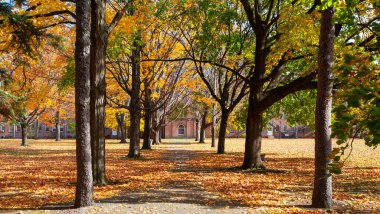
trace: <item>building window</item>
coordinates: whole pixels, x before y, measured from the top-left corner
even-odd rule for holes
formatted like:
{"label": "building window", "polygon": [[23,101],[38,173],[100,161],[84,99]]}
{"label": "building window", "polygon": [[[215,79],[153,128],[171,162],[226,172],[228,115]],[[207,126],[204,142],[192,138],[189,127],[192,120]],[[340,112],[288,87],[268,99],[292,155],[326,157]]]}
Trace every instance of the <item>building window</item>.
{"label": "building window", "polygon": [[16,126],[16,132],[21,132],[21,127],[20,126]]}
{"label": "building window", "polygon": [[285,124],[283,128],[284,132],[288,131],[287,130],[287,126]]}
{"label": "building window", "polygon": [[5,125],[4,124],[0,124],[0,132],[3,132],[4,134],[5,130]]}
{"label": "building window", "polygon": [[46,125],[45,132],[50,132],[50,128],[51,127],[47,126]]}
{"label": "building window", "polygon": [[43,129],[43,125],[41,123],[39,126],[39,131],[42,131]]}
{"label": "building window", "polygon": [[13,133],[14,128],[13,130],[14,125],[13,127],[13,125],[9,125],[8,127],[8,131],[9,133]]}
{"label": "building window", "polygon": [[184,125],[180,125],[178,128],[178,135],[183,135],[181,136],[185,135],[185,129]]}
{"label": "building window", "polygon": [[279,132],[280,130],[280,126],[278,125],[276,125],[276,131]]}
{"label": "building window", "polygon": [[60,132],[64,132],[64,127],[62,126],[60,126]]}
{"label": "building window", "polygon": [[52,132],[56,132],[57,131],[56,126],[53,126],[52,128]]}

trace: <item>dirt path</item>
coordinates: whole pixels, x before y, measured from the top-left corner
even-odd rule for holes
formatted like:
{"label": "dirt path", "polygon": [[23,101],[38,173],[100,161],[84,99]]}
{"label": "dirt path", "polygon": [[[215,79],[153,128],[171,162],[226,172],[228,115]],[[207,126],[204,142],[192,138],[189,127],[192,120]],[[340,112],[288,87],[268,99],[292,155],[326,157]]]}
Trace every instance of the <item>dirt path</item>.
{"label": "dirt path", "polygon": [[[180,179],[158,189],[150,190],[144,192],[128,193],[128,194],[101,201],[91,207],[79,209],[69,209],[69,207],[54,207],[53,210],[43,210],[42,213],[46,212],[51,213],[140,213],[157,213],[161,214],[172,213],[254,213],[251,209],[225,201],[217,196],[203,190],[196,181],[192,180]],[[185,162],[197,156],[197,153],[190,149],[178,148],[172,143],[163,156],[163,160],[174,162],[175,166],[172,170],[173,173],[191,171],[195,172],[196,169],[189,168],[189,165]],[[23,211],[23,213],[36,213],[36,211]],[[178,143],[182,145],[187,143]]]}

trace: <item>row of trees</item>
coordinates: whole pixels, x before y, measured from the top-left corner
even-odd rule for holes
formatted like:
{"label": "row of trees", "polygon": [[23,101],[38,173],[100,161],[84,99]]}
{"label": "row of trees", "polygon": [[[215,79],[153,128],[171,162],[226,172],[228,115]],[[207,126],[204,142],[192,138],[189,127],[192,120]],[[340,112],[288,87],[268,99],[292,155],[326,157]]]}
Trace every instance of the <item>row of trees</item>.
{"label": "row of trees", "polygon": [[[78,182],[75,205],[79,207],[92,204],[92,185],[106,185],[105,140],[105,125],[116,124],[122,136],[121,142],[125,143],[126,123],[130,128],[129,158],[140,157],[140,128],[144,130],[142,149],[151,149],[153,144],[160,143],[160,128],[166,123],[184,113],[186,108],[195,108],[199,115],[197,140],[204,142],[205,128],[211,126],[213,131],[212,146],[215,146],[215,129],[219,130],[217,153],[224,153],[227,128],[233,119],[239,126],[246,128],[246,140],[242,169],[265,169],[261,157],[261,134],[268,117],[280,111],[293,115],[295,123],[310,120],[294,110],[294,106],[303,104],[294,95],[310,99],[308,90],[317,90],[315,118],[316,144],[315,176],[313,198],[313,207],[330,207],[332,203],[330,172],[339,172],[342,165],[340,159],[347,147],[346,143],[351,131],[344,124],[349,123],[357,133],[365,133],[370,146],[378,144],[379,106],[376,90],[378,86],[377,57],[372,56],[378,52],[378,4],[374,1],[364,1],[341,3],[337,1],[317,1],[242,0],[238,1],[222,0],[180,1],[111,1],[99,0],[38,2],[30,0],[13,3],[2,3],[4,29],[1,33],[3,38],[2,49],[13,47],[3,54],[4,70],[0,75],[11,79],[12,84],[22,85],[17,91],[29,94],[16,94],[13,86],[2,90],[1,113],[11,119],[19,118],[19,124],[25,127],[49,109],[56,108],[55,118],[59,121],[61,104],[45,101],[49,97],[38,94],[38,90],[55,98],[68,96],[61,87],[50,93],[54,86],[72,86],[75,90],[75,110]],[[24,64],[41,60],[44,56],[32,57],[34,53],[51,48],[55,51],[60,50],[59,44],[66,44],[61,64],[53,63],[56,67],[65,69],[55,72],[62,75],[39,77],[36,73],[38,66]],[[331,139],[331,119],[332,101],[334,86],[338,92],[347,85],[352,85],[354,96],[340,96],[338,101],[349,105],[337,105],[337,122],[333,126],[342,146],[332,152]],[[333,71],[361,77],[371,83],[366,87],[341,74],[337,80],[333,81]],[[76,39],[74,48],[70,39],[63,42],[56,35],[64,32]],[[44,82],[40,83],[35,79],[29,82],[27,90],[20,82],[29,78],[42,78]],[[27,95],[36,96],[33,106],[39,108],[35,110],[20,102],[34,100]],[[24,65],[20,68],[15,52],[22,56]],[[308,110],[314,106],[313,102],[303,102],[308,104]],[[43,69],[50,69],[47,63],[42,63]],[[361,117],[355,116],[354,111],[361,111]],[[371,104],[363,107],[363,99]],[[75,48],[74,57],[69,53]],[[370,120],[361,119],[365,114]]]}

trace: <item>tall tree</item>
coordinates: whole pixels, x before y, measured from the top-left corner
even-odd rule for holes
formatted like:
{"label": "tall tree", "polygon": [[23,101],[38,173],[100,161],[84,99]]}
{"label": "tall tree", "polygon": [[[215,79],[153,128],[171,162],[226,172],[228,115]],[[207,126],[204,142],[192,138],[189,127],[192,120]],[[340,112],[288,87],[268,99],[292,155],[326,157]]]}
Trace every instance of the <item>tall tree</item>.
{"label": "tall tree", "polygon": [[75,55],[75,106],[76,112],[75,116],[76,120],[76,148],[77,170],[77,178],[75,202],[75,207],[83,207],[93,205],[93,184],[91,148],[90,123],[90,46],[91,42],[90,37],[90,14],[91,4],[90,0],[82,0],[77,2],[76,3],[76,32]]}
{"label": "tall tree", "polygon": [[[308,25],[309,22],[313,23],[313,20],[304,17],[295,10],[297,7],[297,2],[271,0],[267,2],[260,0],[252,2],[245,0],[240,0],[249,24],[255,36],[254,54],[253,61],[254,66],[247,80],[249,85],[248,112],[246,126],[246,137],[244,159],[242,169],[257,168],[264,168],[261,158],[261,136],[263,125],[263,112],[275,103],[288,95],[297,91],[313,88],[316,86],[312,84],[317,72],[310,72],[305,66],[301,67],[296,67],[294,62],[309,57],[313,51],[311,47],[312,42],[302,39],[302,34],[287,34],[290,32],[294,33],[298,30],[293,31],[285,30],[289,26],[287,20],[281,21],[281,18],[288,19],[291,17],[303,18],[303,30],[309,31],[309,38],[313,38],[315,35]],[[292,48],[288,46],[281,50],[274,51],[274,44],[279,45],[281,40],[290,38],[293,39],[299,38],[302,42],[298,42],[298,45],[303,45],[302,51],[297,51],[296,43]],[[280,59],[278,60],[269,60],[270,56]],[[287,14],[284,17],[282,13]],[[293,72],[284,72],[288,70]],[[291,8],[288,4],[292,4]],[[286,25],[286,28],[281,27]]]}
{"label": "tall tree", "polygon": [[221,154],[225,152],[225,138],[227,131],[227,122],[230,115],[233,110],[246,94],[248,83],[243,80],[251,68],[245,60],[244,48],[249,47],[253,40],[249,36],[250,32],[246,28],[246,24],[238,4],[232,1],[219,1],[206,1],[192,2],[191,8],[181,8],[185,10],[183,18],[177,23],[180,34],[184,39],[181,39],[187,57],[186,59],[192,60],[195,66],[195,70],[214,100],[219,104],[221,111],[220,124],[218,140],[218,148],[217,153]]}
{"label": "tall tree", "polygon": [[133,44],[134,49],[132,50],[131,61],[132,66],[131,71],[132,84],[131,85],[131,91],[130,114],[131,123],[130,130],[130,145],[129,150],[128,157],[132,158],[136,158],[140,157],[140,125],[141,113],[140,94],[141,82],[140,71],[141,45],[139,44],[140,36],[136,36],[136,38]]}
{"label": "tall tree", "polygon": [[117,11],[108,27],[106,20],[106,12],[107,0],[91,0],[91,61],[90,65],[91,85],[91,99],[90,103],[91,113],[91,137],[92,159],[93,174],[94,178],[94,183],[100,185],[106,185],[105,152],[105,116],[106,94],[105,69],[106,53],[108,38],[123,16],[126,11],[129,7],[129,3],[125,3],[122,7],[117,2],[115,7],[112,0],[108,2]]}
{"label": "tall tree", "polygon": [[330,7],[322,11],[320,33],[318,59],[318,83],[317,98],[315,116],[315,164],[314,185],[312,202],[312,206],[318,208],[330,208],[332,205],[332,177],[328,175],[328,166],[331,162],[330,157],[332,149],[331,134],[331,117],[333,89],[333,77],[334,49],[335,27],[333,20],[335,9]]}

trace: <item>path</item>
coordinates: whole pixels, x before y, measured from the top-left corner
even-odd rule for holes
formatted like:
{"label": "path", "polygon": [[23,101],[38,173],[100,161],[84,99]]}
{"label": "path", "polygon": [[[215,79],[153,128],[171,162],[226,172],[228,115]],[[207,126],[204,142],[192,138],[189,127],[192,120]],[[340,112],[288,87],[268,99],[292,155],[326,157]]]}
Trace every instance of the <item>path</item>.
{"label": "path", "polygon": [[[129,193],[127,195],[115,197],[111,199],[103,200],[91,207],[79,209],[68,209],[65,207],[60,207],[67,209],[61,210],[46,210],[46,212],[53,213],[138,213],[157,213],[161,214],[172,213],[242,213],[252,213],[252,210],[246,207],[238,206],[225,201],[217,196],[204,191],[196,182],[187,180],[178,180],[158,189],[150,190],[145,192]],[[174,172],[196,171],[196,169],[192,169],[185,163],[198,155],[190,149],[179,148],[172,144],[166,151],[163,157],[163,160],[175,162],[175,167],[171,170]],[[22,213],[35,213],[35,211],[25,211]]]}

